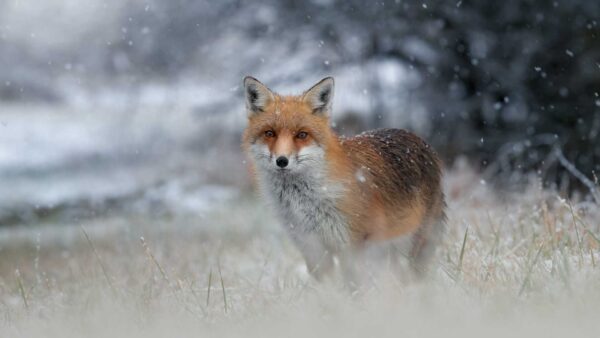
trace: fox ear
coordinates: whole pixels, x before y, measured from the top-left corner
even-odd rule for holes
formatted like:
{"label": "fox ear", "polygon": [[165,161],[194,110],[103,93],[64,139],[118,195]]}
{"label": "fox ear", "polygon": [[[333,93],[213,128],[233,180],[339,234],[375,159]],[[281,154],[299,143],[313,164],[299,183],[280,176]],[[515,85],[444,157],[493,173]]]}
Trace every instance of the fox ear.
{"label": "fox ear", "polygon": [[249,117],[259,113],[263,112],[265,107],[270,101],[274,100],[274,94],[266,86],[256,79],[250,76],[246,76],[243,81],[244,85],[246,107]]}
{"label": "fox ear", "polygon": [[326,77],[320,81],[308,90],[303,94],[303,100],[310,105],[313,110],[314,114],[328,115],[330,112],[333,100],[334,88],[334,79],[331,77]]}

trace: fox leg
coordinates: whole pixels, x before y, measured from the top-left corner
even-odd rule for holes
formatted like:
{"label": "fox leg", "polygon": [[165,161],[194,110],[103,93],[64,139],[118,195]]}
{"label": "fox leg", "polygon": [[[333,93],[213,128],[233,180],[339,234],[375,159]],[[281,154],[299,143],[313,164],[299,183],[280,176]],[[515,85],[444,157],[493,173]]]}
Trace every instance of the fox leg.
{"label": "fox leg", "polygon": [[354,291],[358,289],[365,284],[370,275],[369,270],[369,263],[367,257],[367,253],[364,246],[353,247],[343,251],[338,256],[341,275],[344,284],[349,290]]}
{"label": "fox leg", "polygon": [[308,271],[316,280],[321,281],[332,271],[334,267],[333,252],[325,247],[317,237],[309,234],[303,234],[301,235],[293,236],[294,241],[304,258]]}
{"label": "fox leg", "polygon": [[441,240],[445,226],[445,218],[443,214],[442,215],[423,224],[412,236],[412,246],[409,255],[409,261],[413,271],[418,278],[426,276],[429,271],[429,264],[435,253],[437,247]]}
{"label": "fox leg", "polygon": [[319,281],[323,281],[334,269],[334,264],[333,255],[329,251],[325,250],[320,257],[312,256],[308,257],[305,255],[306,264],[309,272],[315,279]]}

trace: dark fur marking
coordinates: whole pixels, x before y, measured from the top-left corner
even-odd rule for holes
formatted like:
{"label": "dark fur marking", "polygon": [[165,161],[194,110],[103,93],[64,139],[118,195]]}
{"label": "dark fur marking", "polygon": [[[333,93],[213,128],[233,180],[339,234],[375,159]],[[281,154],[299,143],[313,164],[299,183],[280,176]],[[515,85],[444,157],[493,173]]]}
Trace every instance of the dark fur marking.
{"label": "dark fur marking", "polygon": [[[441,192],[440,180],[441,174],[441,165],[435,152],[421,139],[408,131],[397,129],[380,129],[365,133],[344,141],[348,145],[350,150],[349,155],[355,158],[355,163],[361,163],[373,169],[367,171],[375,185],[387,191],[383,196],[391,198],[400,193],[405,196],[404,200],[410,200],[418,191],[425,200],[428,207],[432,206],[440,196]],[[366,152],[362,150],[361,144],[368,145],[371,150]],[[378,157],[383,158],[382,162],[387,169],[380,167]],[[387,200],[390,205],[394,204],[395,200]],[[392,172],[391,177],[383,172]]]}
{"label": "dark fur marking", "polygon": [[247,88],[247,92],[248,100],[250,105],[250,109],[253,111],[263,112],[262,108],[257,106],[256,103],[258,99],[259,95],[258,91],[254,85],[249,85]]}
{"label": "dark fur marking", "polygon": [[248,94],[250,102],[253,103],[258,99],[258,92],[253,86],[248,88]]}
{"label": "dark fur marking", "polygon": [[330,89],[329,89],[322,91],[320,94],[319,99],[324,106],[327,102],[330,96]]}

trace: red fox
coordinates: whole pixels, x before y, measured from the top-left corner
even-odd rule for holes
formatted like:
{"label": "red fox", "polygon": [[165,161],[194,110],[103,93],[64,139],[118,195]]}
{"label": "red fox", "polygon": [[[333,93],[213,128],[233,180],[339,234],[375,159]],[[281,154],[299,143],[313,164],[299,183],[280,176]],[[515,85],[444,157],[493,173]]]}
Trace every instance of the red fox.
{"label": "red fox", "polygon": [[396,129],[382,129],[366,132],[351,138],[338,137],[329,125],[334,91],[334,78],[325,78],[299,96],[282,96],[273,92],[255,78],[247,76],[244,80],[244,86],[248,125],[243,136],[243,147],[248,154],[260,189],[277,210],[289,234],[305,258],[308,270],[319,280],[334,265],[333,256],[342,257],[344,252],[361,250],[368,244],[402,237],[410,239],[409,260],[417,273],[423,271],[445,226],[445,203],[441,183],[441,162],[434,150],[420,138],[407,131]]}

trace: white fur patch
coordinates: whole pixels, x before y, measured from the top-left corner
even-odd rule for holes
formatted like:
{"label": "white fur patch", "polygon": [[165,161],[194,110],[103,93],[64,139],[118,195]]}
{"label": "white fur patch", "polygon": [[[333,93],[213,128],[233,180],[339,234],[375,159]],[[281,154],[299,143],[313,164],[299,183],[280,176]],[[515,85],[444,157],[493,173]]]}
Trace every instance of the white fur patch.
{"label": "white fur patch", "polygon": [[[318,251],[322,250],[335,251],[346,245],[349,241],[349,236],[347,222],[344,216],[337,207],[337,202],[344,192],[344,186],[340,183],[334,183],[327,180],[326,172],[325,153],[323,149],[317,145],[306,146],[297,154],[290,156],[288,166],[283,170],[276,166],[274,157],[270,153],[266,145],[255,144],[249,147],[255,162],[261,188],[264,194],[279,213],[291,235],[302,250]],[[321,243],[313,243],[312,238]],[[305,252],[305,256],[312,254]]]}

